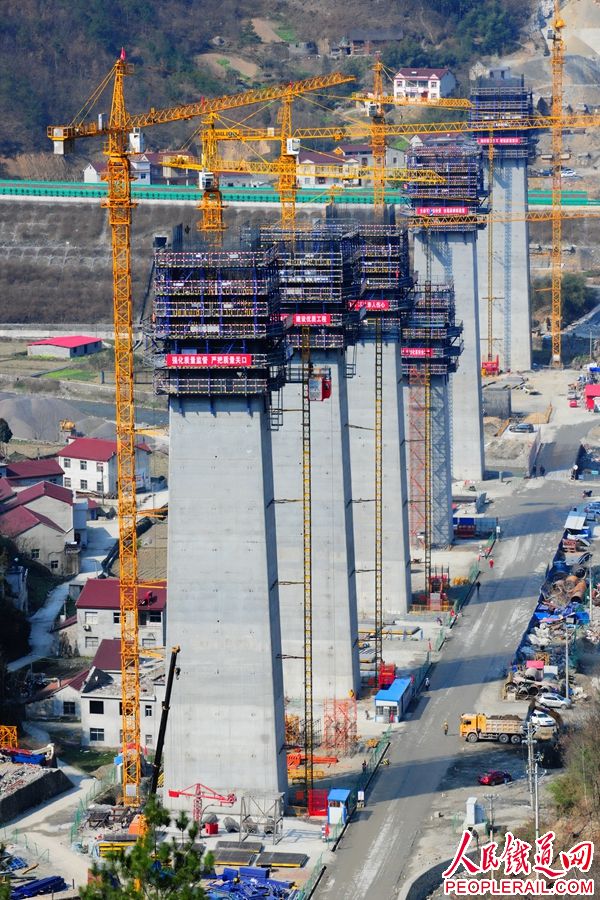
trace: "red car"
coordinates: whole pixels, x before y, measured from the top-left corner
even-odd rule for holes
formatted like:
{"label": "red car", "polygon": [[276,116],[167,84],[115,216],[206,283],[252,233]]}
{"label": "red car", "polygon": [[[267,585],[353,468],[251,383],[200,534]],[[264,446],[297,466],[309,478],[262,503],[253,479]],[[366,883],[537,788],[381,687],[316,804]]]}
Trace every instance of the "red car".
{"label": "red car", "polygon": [[510,773],[506,771],[497,770],[494,770],[483,773],[477,778],[480,785],[497,785],[505,783],[512,782],[512,777]]}

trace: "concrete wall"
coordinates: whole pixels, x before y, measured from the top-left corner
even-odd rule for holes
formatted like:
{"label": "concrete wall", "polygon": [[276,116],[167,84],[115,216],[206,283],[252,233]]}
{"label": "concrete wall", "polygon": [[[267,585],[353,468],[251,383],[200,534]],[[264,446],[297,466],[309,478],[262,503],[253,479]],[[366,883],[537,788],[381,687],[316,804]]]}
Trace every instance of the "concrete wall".
{"label": "concrete wall", "polygon": [[[522,217],[512,221],[493,223],[493,258],[492,291],[494,298],[492,323],[493,339],[493,356],[499,355],[502,370],[522,371],[531,369],[531,355],[529,225],[524,219],[527,209],[527,160],[498,158],[494,163],[493,210],[500,215]],[[488,308],[488,242],[487,229],[480,232],[477,244],[479,291],[481,353],[482,359],[487,358],[488,346],[487,336]]]}
{"label": "concrete wall", "polygon": [[169,596],[167,639],[170,645],[180,644],[180,676],[174,688],[165,752],[165,792],[201,782],[217,790],[277,792],[287,788],[276,531],[273,492],[271,434],[263,400],[230,399],[211,403],[204,399],[171,400],[170,410],[168,574]]}
{"label": "concrete wall", "polygon": [[0,797],[0,823],[9,822],[25,811],[33,807],[38,807],[46,801],[72,788],[73,784],[61,769],[40,769],[40,777],[24,785],[13,793]]}
{"label": "concrete wall", "polygon": [[[360,685],[354,540],[348,405],[348,395],[353,383],[346,379],[344,354],[336,351],[314,351],[310,357],[315,366],[331,367],[332,393],[330,400],[311,403],[312,485],[313,677],[314,699],[346,698],[351,690],[358,692]],[[304,652],[301,393],[301,385],[288,383],[284,390],[284,426],[273,435],[273,445],[279,566],[283,656],[302,657]],[[285,658],[284,663],[284,681],[286,697],[297,698],[303,696],[303,662],[301,658]]]}
{"label": "concrete wall", "polygon": [[56,499],[48,495],[43,495],[32,500],[26,504],[26,508],[30,509],[45,516],[58,525],[65,531],[69,531],[73,529],[73,506],[65,501]]}
{"label": "concrete wall", "polygon": [[[452,474],[456,480],[482,480],[484,473],[484,458],[482,404],[480,380],[481,358],[480,354],[479,309],[476,240],[476,232],[451,232],[441,233],[432,232],[429,237],[431,249],[431,282],[454,282],[456,305],[456,320],[463,323],[464,350],[460,358],[458,370],[451,379]],[[421,232],[414,236],[414,267],[419,273],[420,279],[424,281],[426,270],[426,238]]]}
{"label": "concrete wall", "polygon": [[[119,748],[121,744],[122,719],[120,712],[121,699],[120,692],[120,683],[118,683],[113,696],[100,693],[96,696],[93,692],[81,696],[80,706],[82,746],[91,746],[99,748]],[[165,689],[163,685],[157,686],[155,694],[142,696],[140,702],[140,737],[142,745],[150,752],[156,747]],[[101,701],[103,705],[103,713],[90,713],[90,702]],[[91,729],[102,729],[104,733],[103,740],[93,740]]]}
{"label": "concrete wall", "polygon": [[[383,515],[383,606],[385,614],[405,614],[410,603],[410,560],[408,514],[408,497],[402,380],[400,350],[398,344],[384,344],[382,351],[383,482],[382,487]],[[349,426],[357,600],[360,619],[374,616],[374,606],[375,462],[375,344],[367,343],[356,347],[357,363],[356,375],[348,384]]]}

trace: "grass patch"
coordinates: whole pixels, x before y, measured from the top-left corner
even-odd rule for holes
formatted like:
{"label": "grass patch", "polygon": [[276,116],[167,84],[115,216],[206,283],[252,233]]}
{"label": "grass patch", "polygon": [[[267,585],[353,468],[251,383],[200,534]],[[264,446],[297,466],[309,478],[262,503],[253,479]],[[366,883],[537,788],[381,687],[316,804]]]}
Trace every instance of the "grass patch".
{"label": "grass patch", "polygon": [[220,66],[221,66],[226,69],[231,68],[231,61],[226,58],[221,58],[217,61]]}
{"label": "grass patch", "polygon": [[57,754],[63,761],[79,769],[87,774],[93,774],[97,769],[107,765],[112,765],[116,752],[115,750],[101,750],[93,748],[85,749],[75,745],[59,741],[57,744]]}
{"label": "grass patch", "polygon": [[45,573],[42,567],[35,568],[29,564],[28,578],[29,614],[30,616],[43,606],[49,592],[61,583],[63,579],[52,576],[49,572]]}
{"label": "grass patch", "polygon": [[295,31],[292,26],[286,25],[281,25],[273,29],[275,32],[281,39],[281,40],[287,43],[296,43],[296,36]]}
{"label": "grass patch", "polygon": [[58,380],[73,380],[89,382],[97,380],[97,372],[79,368],[72,367],[61,369],[46,373],[40,377]]}

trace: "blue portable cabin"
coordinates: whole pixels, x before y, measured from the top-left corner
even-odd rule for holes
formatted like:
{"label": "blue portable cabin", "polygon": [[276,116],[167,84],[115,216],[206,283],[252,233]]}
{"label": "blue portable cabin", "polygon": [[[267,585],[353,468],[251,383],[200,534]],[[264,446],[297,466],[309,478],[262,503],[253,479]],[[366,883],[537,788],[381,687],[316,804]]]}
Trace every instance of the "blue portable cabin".
{"label": "blue portable cabin", "polygon": [[327,817],[329,825],[346,824],[355,804],[355,792],[347,789],[331,789],[328,794],[327,807]]}
{"label": "blue portable cabin", "polygon": [[374,699],[375,709],[375,720],[386,722],[399,722],[403,717],[413,696],[413,682],[411,678],[396,678],[389,687],[385,689],[381,689],[376,695]]}

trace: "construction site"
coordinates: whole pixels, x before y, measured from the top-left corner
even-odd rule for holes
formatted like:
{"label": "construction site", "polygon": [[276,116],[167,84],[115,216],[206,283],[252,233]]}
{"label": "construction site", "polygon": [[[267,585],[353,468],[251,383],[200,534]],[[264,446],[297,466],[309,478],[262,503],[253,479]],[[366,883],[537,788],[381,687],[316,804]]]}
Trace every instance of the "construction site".
{"label": "construction site", "polygon": [[[119,672],[96,685],[94,698],[121,696],[117,784],[78,814],[70,833],[72,848],[95,862],[132,846],[144,832],[144,807],[155,795],[172,812],[186,811],[201,827],[201,847],[214,853],[215,868],[207,896],[308,898],[326,866],[320,852],[334,849],[388,756],[394,728],[410,720],[463,605],[479,592],[481,570],[492,566],[502,527],[488,509],[484,481],[493,472],[502,483],[502,461],[485,457],[484,390],[501,377],[532,370],[529,221],[551,223],[551,366],[561,369],[561,222],[568,212],[561,203],[561,136],[564,129],[598,127],[599,116],[564,113],[562,104],[563,24],[557,4],[553,22],[551,115],[534,114],[531,90],[523,77],[500,67],[476,78],[469,98],[413,103],[462,110],[462,120],[389,124],[385,109],[400,104],[384,89],[384,66],[376,58],[369,95],[353,95],[369,107],[363,123],[294,129],[291,112],[303,96],[354,80],[339,73],[135,115],[127,110],[125,84],[133,70],[124,51],[77,119],[47,128],[57,156],[94,137],[106,139],[108,219],[112,244],[117,459],[118,585]],[[131,242],[135,227],[129,135],[162,123],[198,120],[203,156],[173,152],[169,166],[199,172],[198,229],[178,224],[155,231],[149,301],[139,331],[133,317]],[[140,589],[151,597],[159,578],[139,578],[139,520],[165,518],[167,505],[140,507],[136,477],[137,422],[134,350],[141,352],[156,395],[168,409],[167,637],[155,651],[140,640]],[[301,143],[369,140],[373,163],[341,171],[336,158],[314,165],[316,176],[340,178],[319,203],[300,209],[298,168]],[[230,171],[259,173],[276,179],[277,204],[255,216],[227,208],[219,179]],[[552,135],[552,192],[547,211],[529,212],[527,177],[538,134]],[[266,102],[280,104],[276,128],[256,129],[220,121],[219,114]],[[143,715],[150,717],[147,658],[151,658],[162,713],[156,743],[148,754]],[[373,198],[368,209],[344,200],[349,177],[362,178]],[[272,140],[280,155],[254,162],[232,148]],[[540,433],[523,441],[526,477],[537,472]],[[399,136],[407,141],[403,167],[386,165],[389,141]],[[94,119],[91,109],[103,90],[112,92],[110,116]],[[5,738],[4,752],[17,748],[16,733]],[[402,190],[402,201],[390,200],[389,185]],[[3,789],[20,777],[1,774]]]}

